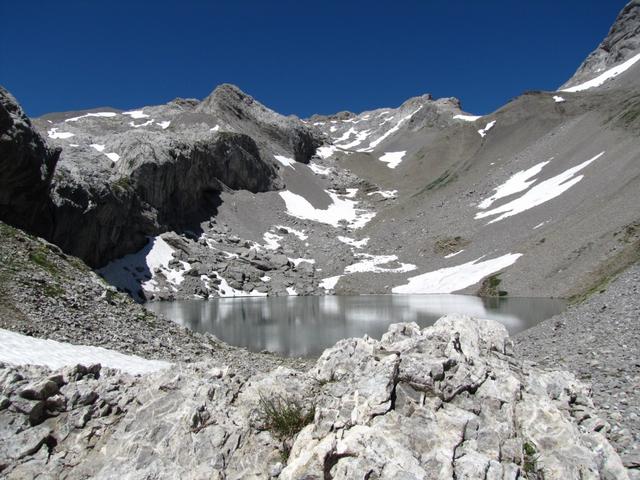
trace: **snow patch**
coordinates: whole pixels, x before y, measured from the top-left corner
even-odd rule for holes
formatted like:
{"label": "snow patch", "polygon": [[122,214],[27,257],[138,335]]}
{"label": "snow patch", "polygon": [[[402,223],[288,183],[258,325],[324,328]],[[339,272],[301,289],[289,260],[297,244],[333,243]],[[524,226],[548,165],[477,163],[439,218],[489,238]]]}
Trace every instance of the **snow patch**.
{"label": "snow patch", "polygon": [[110,152],[105,154],[108,158],[114,162],[116,162],[120,159],[120,155],[114,152]]}
{"label": "snow patch", "polygon": [[364,238],[360,240],[356,240],[349,237],[341,236],[337,236],[337,239],[341,242],[351,246],[355,248],[362,248],[367,245],[370,239],[369,237]]}
{"label": "snow patch", "polygon": [[57,132],[58,128],[52,128],[46,133],[48,133],[48,137],[54,139],[66,139],[74,136],[76,134],[74,134],[70,132]]}
{"label": "snow patch", "polygon": [[301,196],[289,191],[279,192],[281,197],[284,201],[289,215],[299,218],[327,224],[338,227],[341,222],[346,222],[349,227],[355,229],[361,228],[365,225],[375,216],[375,212],[368,212],[362,209],[356,207],[358,202],[345,198],[341,198],[338,194],[328,191],[325,192],[330,196],[332,203],[327,209],[317,209],[307,200]]}
{"label": "snow patch", "polygon": [[151,119],[141,124],[135,124],[135,122],[133,121],[129,122],[129,125],[134,128],[139,128],[144,127],[150,125],[154,123],[154,119]]}
{"label": "snow patch", "polygon": [[190,264],[183,261],[178,262],[181,268],[169,267],[169,263],[173,258],[174,251],[162,237],[151,237],[147,245],[139,251],[112,261],[98,272],[107,282],[123,290],[128,290],[133,295],[139,298],[138,291],[141,287],[149,292],[157,291],[158,282],[154,279],[158,274],[162,273],[170,285],[176,286],[181,284],[184,279],[184,273],[190,268]]}
{"label": "snow patch", "polygon": [[333,290],[342,276],[343,275],[335,275],[337,276],[328,277],[324,279],[319,283],[319,287],[323,288],[326,290]]}
{"label": "snow patch", "polygon": [[390,199],[396,199],[398,190],[379,190],[372,192],[368,193],[368,197],[373,195],[378,194],[385,198]]}
{"label": "snow patch", "polygon": [[452,258],[465,251],[466,250],[462,249],[458,251],[457,251],[444,256],[445,260],[446,259]]}
{"label": "snow patch", "polygon": [[381,161],[387,163],[387,167],[391,169],[395,169],[402,161],[407,151],[398,151],[396,152],[386,152],[378,159]]}
{"label": "snow patch", "polygon": [[227,281],[220,275],[216,272],[213,273],[220,281],[218,288],[218,295],[223,298],[236,297],[263,297],[268,295],[265,293],[259,292],[254,289],[250,292],[235,289],[229,285]]}
{"label": "snow patch", "polygon": [[422,109],[422,105],[415,110],[406,116],[401,118],[397,123],[380,137],[376,140],[372,141],[366,149],[357,150],[360,151],[370,152],[376,147],[384,140],[392,134],[399,130],[402,124],[403,124],[412,118],[416,113]]}
{"label": "snow patch", "polygon": [[[398,255],[374,255],[363,253],[354,254],[360,261],[346,267],[343,273],[347,274],[367,272],[376,273],[403,273],[415,270],[417,268],[416,265],[406,263],[398,262]],[[383,265],[391,263],[392,262],[396,262],[400,263],[398,267],[384,267]]]}
{"label": "snow patch", "polygon": [[105,118],[114,117],[118,114],[114,112],[96,112],[94,113],[90,113],[75,117],[70,118],[65,120],[65,122],[76,122],[81,119],[83,118],[92,117],[98,117]]}
{"label": "snow patch", "polygon": [[479,119],[483,117],[481,116],[467,115],[460,114],[458,114],[453,116],[453,119],[457,119],[469,122],[474,122]]}
{"label": "snow patch", "polygon": [[95,149],[95,150],[99,152],[103,152],[105,148],[105,145],[97,144],[92,144],[89,146]]}
{"label": "snow patch", "polygon": [[607,81],[618,76],[633,66],[640,58],[640,53],[639,53],[621,64],[614,67],[606,71],[593,79],[573,87],[559,90],[563,92],[578,92],[601,86],[603,84]]}
{"label": "snow patch", "polygon": [[563,97],[554,95],[553,98],[554,102],[559,103],[565,102],[566,101]]}
{"label": "snow patch", "polygon": [[483,129],[479,129],[478,132],[483,139],[486,135],[487,135],[488,131],[492,129],[495,126],[496,122],[495,120],[494,120],[490,122],[486,124],[486,125]]}
{"label": "snow patch", "polygon": [[548,161],[544,161],[535,165],[529,169],[520,171],[511,176],[508,180],[496,188],[494,194],[478,204],[478,208],[482,209],[486,209],[497,200],[525,190],[537,181],[531,178],[539,174],[542,170],[553,158],[553,157]]}
{"label": "snow patch", "polygon": [[268,250],[275,250],[280,247],[280,242],[283,238],[282,236],[275,234],[271,232],[267,232],[263,235],[264,243],[264,248]]}
{"label": "snow patch", "polygon": [[489,224],[497,222],[503,219],[523,212],[546,202],[560,195],[582,180],[583,175],[575,176],[577,173],[602,156],[605,152],[604,151],[586,161],[534,186],[520,197],[500,206],[488,211],[478,212],[474,218],[478,219],[499,214],[499,216],[490,221]]}
{"label": "snow patch", "polygon": [[325,159],[329,157],[339,150],[339,148],[334,145],[325,145],[316,149],[315,155],[323,159]]}
{"label": "snow patch", "polygon": [[288,232],[289,233],[295,236],[300,240],[303,241],[307,239],[309,237],[303,231],[297,230],[291,227],[280,225],[275,225],[274,228],[287,230]]}
{"label": "snow patch", "polygon": [[288,295],[291,296],[297,296],[298,294],[294,287],[287,287],[286,290]]}
{"label": "snow patch", "polygon": [[395,287],[392,289],[392,293],[411,294],[450,293],[461,290],[477,283],[487,276],[495,273],[515,263],[522,255],[518,253],[514,254],[509,253],[500,257],[488,260],[482,261],[482,257],[467,263],[451,267],[444,268],[409,278],[408,284]]}
{"label": "snow patch", "polygon": [[289,258],[288,256],[288,260],[291,261],[294,265],[296,267],[301,263],[305,262],[306,263],[312,264],[312,265],[316,263],[316,259],[296,258]]}
{"label": "snow patch", "polygon": [[105,367],[114,368],[135,375],[152,373],[169,367],[173,364],[168,362],[155,360],[149,360],[133,355],[127,355],[100,347],[70,344],[47,339],[40,339],[5,330],[0,328],[0,362],[5,362],[16,365],[42,365],[54,370],[79,364],[89,365],[98,363]]}
{"label": "snow patch", "polygon": [[308,166],[315,174],[320,175],[330,175],[331,173],[331,168],[327,167],[323,167],[313,162],[309,162]]}
{"label": "snow patch", "polygon": [[157,123],[163,130],[168,128],[170,126],[171,122],[172,121],[162,121]]}
{"label": "snow patch", "polygon": [[285,167],[289,167],[293,169],[295,169],[294,164],[296,163],[294,159],[285,156],[279,155],[274,155],[274,158],[281,164]]}
{"label": "snow patch", "polygon": [[336,146],[345,149],[349,149],[356,146],[360,144],[370,135],[371,131],[370,129],[365,130],[361,131],[357,131],[352,127],[347,133],[351,132],[355,134],[356,138],[353,141]]}
{"label": "snow patch", "polygon": [[215,125],[214,127],[210,129],[210,131],[215,132],[219,131],[220,130],[220,126],[219,125]]}
{"label": "snow patch", "polygon": [[143,113],[143,110],[134,110],[130,111],[124,112],[121,114],[130,116],[133,119],[138,119],[149,118],[149,115]]}

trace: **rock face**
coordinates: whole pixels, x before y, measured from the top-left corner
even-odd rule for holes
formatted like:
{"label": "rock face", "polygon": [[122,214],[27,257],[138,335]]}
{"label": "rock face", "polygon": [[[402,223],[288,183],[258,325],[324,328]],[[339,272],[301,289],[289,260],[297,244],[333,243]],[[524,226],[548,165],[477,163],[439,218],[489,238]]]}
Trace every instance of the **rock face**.
{"label": "rock face", "polygon": [[227,128],[250,135],[263,148],[274,153],[283,153],[293,152],[293,157],[297,162],[308,163],[318,147],[322,144],[322,140],[314,130],[308,127],[295,117],[285,117],[269,109],[233,85],[224,84],[219,86],[195,108],[195,111],[213,116],[223,122]]}
{"label": "rock face", "polygon": [[[284,117],[266,108],[234,87],[223,85],[201,103],[178,99],[166,105],[130,112],[121,112],[108,109],[71,114],[54,114],[38,119],[35,123],[58,148],[51,150],[38,134],[13,98],[4,89],[0,93],[3,136],[1,146],[3,173],[0,203],[0,218],[43,236],[94,267],[102,266],[110,260],[138,250],[144,246],[148,237],[167,230],[191,226],[216,214],[220,192],[227,190],[247,190],[256,193],[283,187],[273,155],[278,154],[306,163],[321,143],[321,134],[309,128],[294,117]],[[59,157],[61,162],[53,175]]]}
{"label": "rock face", "polygon": [[586,59],[578,69],[572,78],[560,88],[567,88],[588,81],[599,73],[629,59],[640,51],[640,0],[632,0],[622,9],[607,36],[600,44]]}
{"label": "rock face", "polygon": [[50,214],[48,210],[50,185],[54,170],[60,154],[60,149],[51,149],[33,127],[30,121],[12,95],[0,86],[0,172],[0,219],[42,235],[48,232],[51,222]]}
{"label": "rock face", "polygon": [[[607,428],[594,414],[588,389],[567,372],[547,373],[521,364],[514,358],[505,328],[494,322],[448,315],[422,331],[414,324],[394,324],[380,342],[369,338],[344,340],[325,352],[309,373],[281,368],[249,377],[230,366],[209,364],[179,365],[153,376],[134,378],[94,367],[69,369],[54,375],[40,369],[3,366],[0,373],[2,437],[13,441],[0,443],[3,473],[8,478],[32,478],[44,468],[50,475],[71,478],[277,478],[484,479],[544,478],[549,479],[628,479],[619,458],[601,433]],[[296,434],[291,431],[285,439],[265,421],[264,399],[278,399],[301,405],[306,412],[316,408],[313,421]]]}

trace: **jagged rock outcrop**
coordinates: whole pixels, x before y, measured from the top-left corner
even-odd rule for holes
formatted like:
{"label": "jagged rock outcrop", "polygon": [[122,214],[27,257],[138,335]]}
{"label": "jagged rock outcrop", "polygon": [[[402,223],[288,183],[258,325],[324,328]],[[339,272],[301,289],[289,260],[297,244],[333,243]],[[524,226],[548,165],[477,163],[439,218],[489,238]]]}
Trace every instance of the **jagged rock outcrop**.
{"label": "jagged rock outcrop", "polygon": [[50,213],[48,208],[50,184],[61,149],[50,148],[35,129],[13,96],[0,85],[0,172],[0,219],[41,235],[47,233],[51,223]]}
{"label": "jagged rock outcrop", "polygon": [[275,154],[293,152],[294,159],[299,162],[307,163],[321,144],[322,140],[317,132],[303,124],[298,118],[293,116],[286,117],[269,109],[233,85],[224,84],[219,86],[195,108],[195,111],[211,115],[222,121],[226,128],[245,133],[254,138],[261,147]]}
{"label": "jagged rock outcrop", "polygon": [[600,44],[584,61],[570,80],[565,83],[561,88],[567,88],[588,81],[599,73],[629,59],[634,55],[640,52],[640,0],[632,0],[622,9],[604,40]]}
{"label": "jagged rock outcrop", "polygon": [[[227,365],[179,364],[159,374],[136,379],[113,371],[79,367],[52,374],[40,369],[2,366],[0,377],[0,423],[5,441],[0,443],[3,473],[9,478],[30,478],[45,469],[50,475],[71,478],[277,478],[482,479],[627,479],[626,471],[602,433],[607,426],[594,415],[588,389],[567,372],[544,372],[521,364],[513,355],[506,331],[499,323],[449,315],[423,331],[414,324],[395,324],[380,342],[369,338],[344,340],[324,353],[310,373],[280,368],[250,377]],[[272,405],[302,405],[298,416],[315,409],[314,419],[293,438],[269,426],[264,399]]]}

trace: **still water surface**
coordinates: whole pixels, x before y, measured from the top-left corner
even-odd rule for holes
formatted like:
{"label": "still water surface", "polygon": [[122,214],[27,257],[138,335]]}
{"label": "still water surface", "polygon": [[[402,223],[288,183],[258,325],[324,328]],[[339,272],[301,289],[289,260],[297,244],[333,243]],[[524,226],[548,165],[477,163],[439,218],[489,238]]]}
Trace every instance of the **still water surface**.
{"label": "still water surface", "polygon": [[265,297],[224,298],[209,300],[189,300],[147,303],[147,308],[195,331],[211,333],[227,343],[254,351],[266,350],[288,356],[315,357],[342,338],[357,337],[367,334],[375,338],[380,338],[390,324],[401,322],[417,322],[421,327],[429,326],[446,313],[461,313],[476,317],[493,319],[502,323],[512,335],[530,327],[562,311],[565,307],[564,300],[541,298],[482,298],[471,296],[449,295],[389,295]]}

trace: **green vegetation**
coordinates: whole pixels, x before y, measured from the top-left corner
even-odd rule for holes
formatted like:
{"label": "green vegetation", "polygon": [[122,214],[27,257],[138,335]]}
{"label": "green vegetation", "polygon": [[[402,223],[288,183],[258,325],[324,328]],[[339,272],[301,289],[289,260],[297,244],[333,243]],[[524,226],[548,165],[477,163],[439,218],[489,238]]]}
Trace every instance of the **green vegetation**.
{"label": "green vegetation", "polygon": [[29,252],[29,260],[48,272],[53,275],[55,275],[58,273],[58,269],[54,263],[49,260],[48,255],[48,251],[45,249],[40,249]]}
{"label": "green vegetation", "polygon": [[484,279],[478,292],[478,296],[485,297],[495,297],[506,296],[507,292],[498,288],[503,280],[499,278],[500,274],[496,274],[488,277]]}
{"label": "green vegetation", "polygon": [[419,196],[429,191],[441,188],[452,182],[457,179],[457,174],[447,170],[438,178],[427,185],[417,193],[412,196],[415,197]]}
{"label": "green vegetation", "polygon": [[131,190],[133,187],[132,181],[129,177],[123,176],[111,183],[112,187],[122,190]]}
{"label": "green vegetation", "polygon": [[447,237],[439,239],[435,242],[434,247],[434,253],[441,255],[446,255],[454,253],[460,250],[471,243],[470,241],[460,236],[456,236],[454,237]]}
{"label": "green vegetation", "polygon": [[46,283],[43,288],[43,292],[46,296],[54,298],[57,297],[62,296],[65,292],[63,288],[59,285],[55,283]]}
{"label": "green vegetation", "polygon": [[[537,473],[537,465],[536,465],[538,457],[536,448],[533,444],[529,442],[525,442],[522,447],[523,451],[523,470],[528,477]],[[538,477],[536,475],[534,478]]]}
{"label": "green vegetation", "polygon": [[630,265],[636,262],[640,261],[640,239],[639,237],[640,229],[637,222],[626,227],[614,235],[620,243],[620,250],[611,256],[594,271],[590,274],[589,278],[583,285],[576,288],[577,293],[575,293],[569,297],[569,304],[578,304],[583,302],[595,294],[604,292],[609,284],[614,279]]}
{"label": "green vegetation", "polygon": [[290,450],[290,444],[296,434],[313,421],[315,414],[315,405],[308,408],[303,407],[299,401],[294,399],[288,399],[281,396],[270,398],[260,395],[259,406],[260,419],[263,428],[270,431],[275,437],[283,442],[283,460],[287,460]]}

